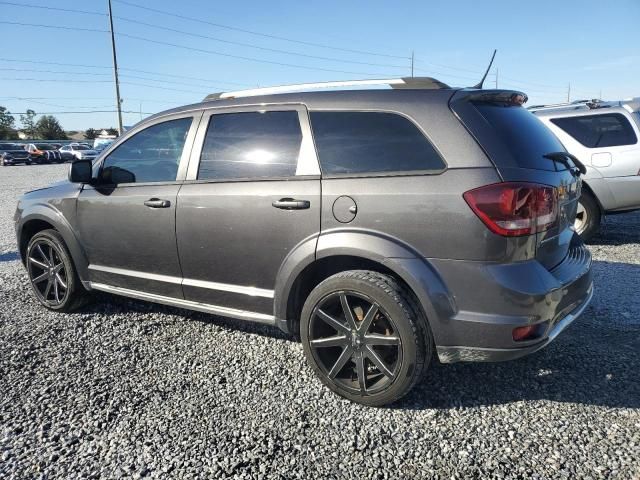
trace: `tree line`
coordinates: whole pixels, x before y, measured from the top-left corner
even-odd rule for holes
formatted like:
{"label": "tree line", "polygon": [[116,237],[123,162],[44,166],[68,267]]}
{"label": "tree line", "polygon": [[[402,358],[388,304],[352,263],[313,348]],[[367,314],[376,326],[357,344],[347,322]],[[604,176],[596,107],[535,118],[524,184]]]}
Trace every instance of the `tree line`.
{"label": "tree line", "polygon": [[[36,121],[37,112],[28,108],[24,114],[20,114],[19,120],[23,131],[27,137],[31,139],[54,140],[63,140],[68,139],[67,134],[56,117],[51,115],[43,115]],[[15,116],[5,107],[0,106],[0,140],[15,140],[19,139]],[[86,140],[94,139],[100,134],[97,130],[90,128],[83,133]],[[117,135],[117,131],[114,127],[106,130],[111,135]]]}

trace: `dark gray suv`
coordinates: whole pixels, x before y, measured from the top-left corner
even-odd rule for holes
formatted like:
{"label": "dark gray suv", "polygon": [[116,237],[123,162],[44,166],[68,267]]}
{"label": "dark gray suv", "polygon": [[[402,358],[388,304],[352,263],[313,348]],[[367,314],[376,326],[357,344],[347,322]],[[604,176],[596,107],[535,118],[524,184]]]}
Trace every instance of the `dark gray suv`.
{"label": "dark gray suv", "polygon": [[345,397],[369,405],[383,405],[402,397],[420,378],[434,355],[442,362],[507,360],[520,357],[546,346],[585,309],[593,294],[590,254],[572,228],[581,187],[580,170],[584,168],[523,105],[527,96],[514,91],[447,88],[437,82],[405,79],[390,82],[392,89],[280,93],[259,90],[216,95],[200,103],[160,113],[141,122],[110,146],[94,162],[78,161],[70,167],[69,180],[22,196],[15,217],[19,249],[37,299],[51,310],[70,311],[82,304],[91,289],[271,325],[300,337],[308,362],[328,388]]}

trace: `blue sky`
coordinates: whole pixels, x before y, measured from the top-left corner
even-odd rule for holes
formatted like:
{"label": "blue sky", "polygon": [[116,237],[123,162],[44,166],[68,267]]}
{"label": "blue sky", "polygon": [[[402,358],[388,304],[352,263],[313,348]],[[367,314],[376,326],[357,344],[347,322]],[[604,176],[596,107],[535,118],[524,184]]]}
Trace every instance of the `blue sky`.
{"label": "blue sky", "polygon": [[[433,76],[451,85],[466,86],[477,83],[494,47],[499,50],[486,86],[493,86],[498,69],[498,87],[520,89],[529,94],[531,104],[565,101],[571,83],[571,99],[599,97],[614,99],[640,95],[640,29],[640,0],[526,1],[506,0],[479,2],[470,0],[385,2],[381,1],[261,2],[254,0],[219,2],[200,0],[112,0],[123,98],[125,124],[133,124],[146,114],[202,99],[207,93],[248,87],[302,82],[404,76],[409,74],[411,51],[415,51],[415,75]],[[108,32],[107,1],[0,0],[0,26],[3,47],[0,51],[0,103],[16,113],[31,108],[40,113],[115,109],[110,40]],[[66,129],[115,126],[117,122],[115,113],[68,113],[56,115]],[[43,6],[70,11],[20,7],[15,4]],[[59,29],[19,25],[15,23],[66,27]],[[194,20],[152,11],[137,6],[161,10]]]}

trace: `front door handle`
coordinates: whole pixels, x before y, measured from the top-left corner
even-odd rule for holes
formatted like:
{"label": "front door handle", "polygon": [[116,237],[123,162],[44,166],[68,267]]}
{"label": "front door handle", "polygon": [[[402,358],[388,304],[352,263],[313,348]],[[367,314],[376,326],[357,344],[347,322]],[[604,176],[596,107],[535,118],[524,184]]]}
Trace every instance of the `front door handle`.
{"label": "front door handle", "polygon": [[171,203],[169,200],[165,200],[156,198],[152,198],[144,202],[144,205],[151,208],[166,208],[170,207]]}
{"label": "front door handle", "polygon": [[310,201],[306,200],[298,200],[291,198],[282,198],[284,199],[277,200],[272,202],[272,206],[276,208],[288,210],[295,210],[310,209]]}

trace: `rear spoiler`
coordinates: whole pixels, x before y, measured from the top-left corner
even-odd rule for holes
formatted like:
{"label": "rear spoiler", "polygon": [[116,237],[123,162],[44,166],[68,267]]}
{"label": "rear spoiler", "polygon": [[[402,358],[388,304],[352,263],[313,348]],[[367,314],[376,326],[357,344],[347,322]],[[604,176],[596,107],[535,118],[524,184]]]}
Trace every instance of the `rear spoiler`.
{"label": "rear spoiler", "polygon": [[494,103],[508,105],[514,105],[521,106],[528,101],[528,96],[523,92],[511,90],[469,90],[464,99],[470,101],[477,103]]}

